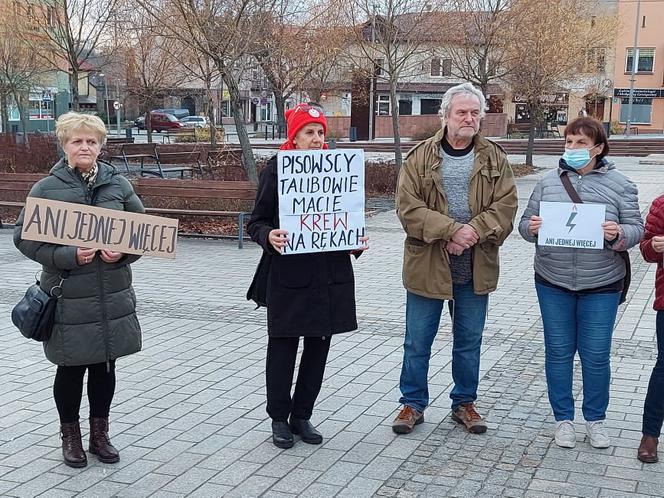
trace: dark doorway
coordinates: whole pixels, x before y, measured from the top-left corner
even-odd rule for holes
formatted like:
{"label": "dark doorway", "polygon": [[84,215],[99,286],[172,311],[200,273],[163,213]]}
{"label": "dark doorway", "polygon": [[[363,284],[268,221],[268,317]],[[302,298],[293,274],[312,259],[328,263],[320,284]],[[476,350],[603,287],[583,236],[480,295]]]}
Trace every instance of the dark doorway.
{"label": "dark doorway", "polygon": [[594,117],[600,121],[604,121],[604,109],[605,99],[602,97],[596,97],[591,100],[586,100],[586,111],[588,115]]}
{"label": "dark doorway", "polygon": [[188,97],[184,97],[181,101],[181,105],[183,109],[184,108],[188,109],[191,116],[195,116],[196,114],[196,110],[195,99],[191,96],[186,96]]}
{"label": "dark doorway", "polygon": [[[370,108],[369,104],[370,82],[370,78],[357,72],[353,77],[352,86],[351,113],[351,127],[357,128],[357,140],[369,140],[369,130]],[[374,136],[375,134],[375,126],[374,128]]]}

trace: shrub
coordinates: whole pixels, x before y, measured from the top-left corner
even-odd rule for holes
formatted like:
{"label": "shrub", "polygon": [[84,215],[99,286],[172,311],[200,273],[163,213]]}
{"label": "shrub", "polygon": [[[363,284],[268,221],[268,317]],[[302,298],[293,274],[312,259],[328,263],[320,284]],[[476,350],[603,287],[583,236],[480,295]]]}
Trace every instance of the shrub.
{"label": "shrub", "polygon": [[[175,135],[175,142],[179,143],[200,142],[211,142],[211,127],[207,127],[205,128],[194,128],[195,134],[187,135]],[[222,128],[216,128],[216,136],[217,142],[223,141],[224,135]]]}

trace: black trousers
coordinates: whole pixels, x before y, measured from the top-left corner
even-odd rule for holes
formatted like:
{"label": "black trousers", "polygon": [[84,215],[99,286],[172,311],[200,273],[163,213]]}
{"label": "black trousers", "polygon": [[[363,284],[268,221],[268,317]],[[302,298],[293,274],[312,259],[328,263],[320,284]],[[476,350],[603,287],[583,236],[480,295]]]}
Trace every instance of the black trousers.
{"label": "black trousers", "polygon": [[656,363],[653,369],[650,379],[644,407],[642,434],[659,438],[664,421],[664,311],[659,310],[656,316],[656,329],[658,353]]}
{"label": "black trousers", "polygon": [[53,387],[55,401],[61,423],[73,423],[78,421],[82,396],[84,373],[88,370],[87,390],[90,408],[89,417],[102,418],[108,417],[116,385],[115,368],[115,360],[110,360],[108,364],[106,362],[96,364],[77,366],[58,366]]}
{"label": "black trousers", "polygon": [[321,388],[325,367],[330,345],[330,337],[304,337],[304,346],[300,362],[294,394],[291,399],[291,391],[299,341],[299,337],[273,338],[268,339],[266,375],[267,397],[267,413],[273,420],[286,421],[291,414],[294,418],[307,420],[311,417],[314,404]]}

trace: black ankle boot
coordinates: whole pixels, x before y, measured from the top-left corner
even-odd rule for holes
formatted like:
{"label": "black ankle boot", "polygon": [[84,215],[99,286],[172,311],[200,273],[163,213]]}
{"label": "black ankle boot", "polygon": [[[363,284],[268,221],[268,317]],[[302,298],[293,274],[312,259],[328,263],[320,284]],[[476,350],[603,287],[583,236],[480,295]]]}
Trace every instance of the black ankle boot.
{"label": "black ankle boot", "polygon": [[72,423],[65,423],[61,424],[62,451],[63,455],[64,463],[68,466],[75,468],[85,467],[87,464],[87,459],[82,444],[80,426],[79,422]]}
{"label": "black ankle boot", "polygon": [[322,435],[318,432],[314,426],[307,420],[295,418],[291,416],[290,421],[290,429],[293,434],[299,434],[301,438],[305,443],[312,444],[321,444],[323,439]]}
{"label": "black ankle boot", "polygon": [[272,422],[273,444],[280,448],[287,449],[293,447],[294,443],[294,439],[288,424],[286,421],[281,421],[273,420]]}

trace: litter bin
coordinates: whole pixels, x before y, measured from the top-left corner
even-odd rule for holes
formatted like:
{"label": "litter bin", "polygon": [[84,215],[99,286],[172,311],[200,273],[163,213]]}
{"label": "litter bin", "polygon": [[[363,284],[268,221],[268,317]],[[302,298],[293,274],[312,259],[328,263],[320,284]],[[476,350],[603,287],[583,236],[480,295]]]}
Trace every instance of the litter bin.
{"label": "litter bin", "polygon": [[357,141],[357,127],[355,127],[351,126],[349,129],[349,140],[350,142],[354,142]]}
{"label": "litter bin", "polygon": [[133,130],[131,127],[127,127],[126,129],[125,127],[125,135],[127,139],[131,139],[132,137]]}
{"label": "litter bin", "polygon": [[611,123],[609,122],[603,122],[603,125],[607,138],[610,136],[610,127]]}

